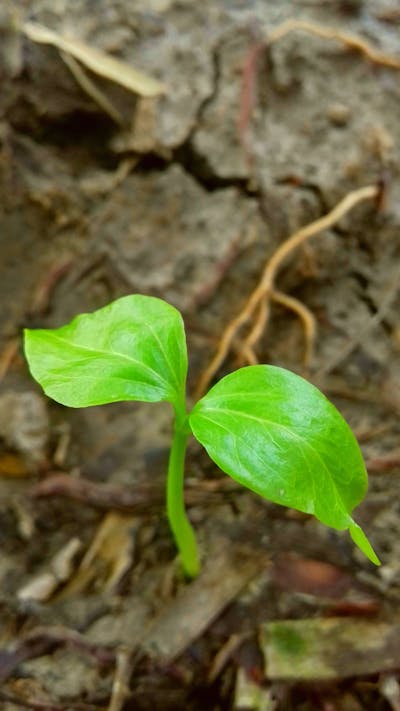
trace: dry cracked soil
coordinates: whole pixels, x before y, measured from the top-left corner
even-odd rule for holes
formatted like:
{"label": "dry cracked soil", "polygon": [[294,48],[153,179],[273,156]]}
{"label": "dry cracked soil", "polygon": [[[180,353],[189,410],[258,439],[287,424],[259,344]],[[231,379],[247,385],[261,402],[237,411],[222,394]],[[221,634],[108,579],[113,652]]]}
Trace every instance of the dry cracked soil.
{"label": "dry cracked soil", "polygon": [[[399,601],[400,597],[400,15],[397,0],[73,0],[0,0],[0,708],[5,711],[139,711],[152,710],[291,711],[398,711],[400,707]],[[276,277],[277,298],[256,349],[257,359],[303,373],[330,397],[356,432],[370,472],[369,493],[357,513],[383,562],[377,569],[361,557],[344,534],[324,528],[315,520],[257,499],[226,480],[195,443],[190,444],[187,465],[187,502],[205,563],[202,575],[190,584],[182,580],[164,513],[163,492],[171,418],[167,405],[125,404],[71,411],[47,400],[29,376],[21,348],[22,327],[53,327],[130,292],[164,297],[184,314],[189,346],[191,394],[215,352],[222,333],[259,282],[265,264],[291,234],[333,210],[345,196],[367,186],[375,187],[376,198],[363,200],[289,255]],[[133,67],[163,84],[163,94],[146,97],[144,78],[138,88],[106,76],[98,58],[88,63],[93,48],[119,60],[122,74]],[[213,379],[241,364],[240,333]],[[305,368],[304,308],[317,327],[314,346]]]}

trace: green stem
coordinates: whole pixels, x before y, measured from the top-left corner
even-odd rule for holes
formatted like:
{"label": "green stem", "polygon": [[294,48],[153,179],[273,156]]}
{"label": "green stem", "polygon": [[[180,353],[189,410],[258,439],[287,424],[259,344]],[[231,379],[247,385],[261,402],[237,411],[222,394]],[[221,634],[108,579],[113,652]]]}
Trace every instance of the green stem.
{"label": "green stem", "polygon": [[180,555],[183,568],[186,575],[191,578],[197,577],[200,569],[196,539],[192,526],[187,518],[184,501],[184,466],[187,442],[189,435],[187,428],[181,418],[177,416],[175,424],[173,440],[169,458],[167,482],[167,513],[171,529]]}

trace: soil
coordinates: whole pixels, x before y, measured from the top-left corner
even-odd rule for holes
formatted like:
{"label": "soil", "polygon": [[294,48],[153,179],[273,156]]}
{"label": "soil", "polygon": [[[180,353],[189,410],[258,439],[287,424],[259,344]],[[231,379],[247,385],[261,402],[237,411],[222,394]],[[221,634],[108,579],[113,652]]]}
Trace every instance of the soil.
{"label": "soil", "polygon": [[[400,83],[399,11],[395,0],[204,0],[96,0],[2,0],[0,7],[0,581],[0,708],[9,711],[23,708],[61,711],[173,709],[385,711],[400,709],[398,626],[400,590],[400,318]],[[267,503],[229,483],[194,442],[190,444],[187,466],[187,503],[199,540],[205,569],[191,584],[182,580],[162,504],[172,414],[166,405],[125,404],[71,411],[47,400],[28,374],[21,347],[22,327],[53,327],[129,292],[161,296],[183,312],[188,336],[191,394],[214,353],[223,329],[237,315],[276,248],[295,231],[330,211],[347,193],[368,185],[379,186],[379,201],[364,201],[293,254],[278,275],[279,290],[303,303],[316,318],[317,336],[311,364],[304,370],[304,333],[296,314],[274,303],[269,324],[257,348],[257,359],[303,373],[332,399],[357,434],[370,472],[369,494],[356,512],[383,563],[378,569],[362,558],[345,534],[323,528],[316,520]],[[57,47],[33,41],[22,28],[30,20],[99,49],[163,82],[164,95],[146,98],[81,66],[100,100]],[[293,631],[273,636],[276,621],[325,627],[325,617],[347,617],[339,642],[322,640],[336,673],[315,669],[302,675],[275,654],[274,639],[280,640],[279,654],[300,653]],[[343,33],[357,35],[393,64],[350,47]],[[320,31],[298,26],[269,43],[274,31],[287,20],[309,22]],[[239,365],[235,347],[215,375],[220,377]],[[346,635],[360,641],[349,655],[341,646]],[[356,632],[359,616],[367,621],[369,634]],[[336,38],[326,38],[320,28],[335,30]]]}

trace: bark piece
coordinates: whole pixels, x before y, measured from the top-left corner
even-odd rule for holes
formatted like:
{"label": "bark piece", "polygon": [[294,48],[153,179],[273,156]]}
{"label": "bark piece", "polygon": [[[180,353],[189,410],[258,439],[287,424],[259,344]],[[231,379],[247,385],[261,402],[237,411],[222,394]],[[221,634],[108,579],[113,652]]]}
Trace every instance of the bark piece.
{"label": "bark piece", "polygon": [[142,649],[148,654],[165,664],[170,663],[181,654],[196,638],[200,636],[225,608],[264,566],[263,556],[248,549],[230,549],[228,541],[220,541],[217,554],[215,547],[209,554],[207,562],[200,576],[183,590],[161,613],[152,625],[142,645]]}
{"label": "bark piece", "polygon": [[325,680],[372,674],[400,667],[400,623],[397,621],[390,624],[383,621],[371,621],[349,618],[314,619],[277,621],[265,624],[261,630],[261,646],[264,654],[266,673],[269,679],[304,680]]}
{"label": "bark piece", "polygon": [[236,680],[235,690],[234,707],[235,711],[274,711],[277,707],[270,689],[264,688],[249,678],[244,670],[239,668]]}
{"label": "bark piece", "polygon": [[32,391],[17,392],[7,391],[0,395],[0,438],[4,439],[7,445],[19,452],[30,466],[34,467],[44,459],[46,450],[49,432],[49,427],[46,403],[43,398]]}

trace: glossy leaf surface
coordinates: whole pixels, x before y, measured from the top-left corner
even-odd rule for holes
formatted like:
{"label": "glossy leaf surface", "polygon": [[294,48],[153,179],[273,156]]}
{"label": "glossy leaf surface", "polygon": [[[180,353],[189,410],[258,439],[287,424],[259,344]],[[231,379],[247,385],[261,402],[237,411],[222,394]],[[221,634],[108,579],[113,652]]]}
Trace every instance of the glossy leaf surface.
{"label": "glossy leaf surface", "polygon": [[195,406],[189,419],[193,433],[217,465],[238,482],[271,501],[314,515],[324,524],[340,530],[349,529],[354,541],[373,562],[379,562],[366,537],[351,517],[352,510],[363,498],[367,489],[367,474],[361,453],[353,433],[341,415],[319,390],[302,378],[286,370],[272,366],[258,365],[243,368],[222,379]]}
{"label": "glossy leaf surface", "polygon": [[121,298],[94,312],[77,316],[69,324],[57,329],[25,330],[25,350],[32,375],[42,386],[46,394],[58,402],[71,407],[82,407],[126,400],[183,402],[187,367],[187,355],[184,328],[180,313],[172,306],[157,298],[140,295],[131,295]]}

